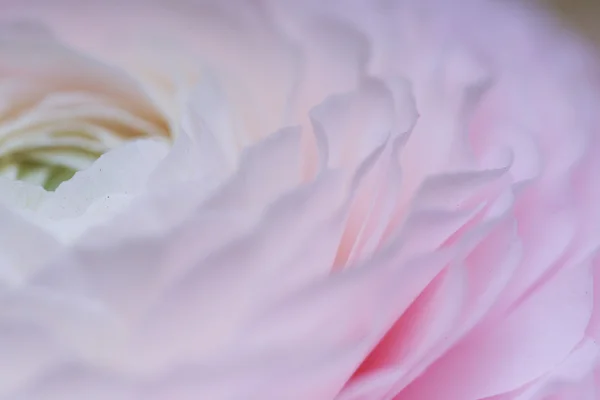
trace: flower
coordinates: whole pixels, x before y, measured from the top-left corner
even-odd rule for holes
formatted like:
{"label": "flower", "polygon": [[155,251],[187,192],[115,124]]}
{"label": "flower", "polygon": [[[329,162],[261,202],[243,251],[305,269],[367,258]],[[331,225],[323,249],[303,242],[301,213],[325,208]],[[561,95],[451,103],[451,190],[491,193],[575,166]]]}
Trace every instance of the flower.
{"label": "flower", "polygon": [[290,400],[555,399],[591,398],[597,390],[599,320],[597,255],[600,222],[598,166],[597,66],[587,46],[560,29],[543,11],[516,4],[469,0],[451,4],[443,0],[381,1],[129,1],[4,0],[0,34],[1,154],[0,227],[0,399]]}

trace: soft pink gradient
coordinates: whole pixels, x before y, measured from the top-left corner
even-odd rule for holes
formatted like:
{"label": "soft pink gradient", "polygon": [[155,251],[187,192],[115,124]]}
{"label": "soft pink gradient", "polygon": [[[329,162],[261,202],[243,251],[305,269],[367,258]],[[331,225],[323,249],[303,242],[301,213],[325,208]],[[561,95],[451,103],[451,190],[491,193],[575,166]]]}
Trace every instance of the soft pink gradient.
{"label": "soft pink gradient", "polygon": [[[335,0],[271,1],[118,1],[0,0],[3,20],[25,17],[47,23],[62,41],[106,65],[71,64],[58,52],[51,75],[42,63],[29,68],[21,36],[0,43],[2,81],[13,79],[16,69],[47,85],[47,91],[61,90],[79,70],[74,87],[105,91],[125,108],[175,132],[173,148],[137,187],[132,205],[102,225],[90,229],[72,243],[62,244],[6,207],[0,208],[0,263],[33,266],[23,283],[3,286],[0,301],[0,399],[21,400],[538,400],[588,400],[599,396],[600,282],[597,250],[600,243],[600,168],[598,69],[587,48],[558,27],[541,11],[508,2],[424,0],[400,1]],[[101,195],[127,189],[122,182],[140,182],[140,176],[123,174],[129,152],[105,157]],[[83,174],[59,193],[88,205],[78,186]],[[106,85],[88,86],[99,76],[106,76]]]}

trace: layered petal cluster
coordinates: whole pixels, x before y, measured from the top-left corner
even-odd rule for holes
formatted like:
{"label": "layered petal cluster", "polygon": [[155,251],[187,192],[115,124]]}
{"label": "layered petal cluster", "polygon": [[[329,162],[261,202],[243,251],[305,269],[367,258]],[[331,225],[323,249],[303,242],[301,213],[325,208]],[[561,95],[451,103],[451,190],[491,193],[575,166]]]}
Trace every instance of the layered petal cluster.
{"label": "layered petal cluster", "polygon": [[[134,1],[1,0],[3,25],[0,34],[0,161],[0,275],[0,400],[482,400],[595,399],[599,392],[600,280],[597,249],[600,242],[599,69],[586,46],[568,35],[542,11],[507,2],[426,0]],[[39,185],[54,181],[58,167],[79,171],[51,192]]]}

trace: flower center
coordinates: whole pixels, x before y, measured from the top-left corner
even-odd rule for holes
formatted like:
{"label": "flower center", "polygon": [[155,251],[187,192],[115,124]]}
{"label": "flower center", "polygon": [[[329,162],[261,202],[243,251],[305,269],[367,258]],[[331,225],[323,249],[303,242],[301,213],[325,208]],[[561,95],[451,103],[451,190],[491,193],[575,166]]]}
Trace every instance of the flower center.
{"label": "flower center", "polygon": [[77,171],[87,168],[102,154],[131,140],[147,137],[170,139],[169,127],[158,118],[140,115],[115,101],[100,94],[74,92],[68,93],[60,92],[48,94],[0,117],[0,175],[12,179],[21,180],[44,187],[47,191],[53,191],[63,182],[70,179]]}
{"label": "flower center", "polygon": [[26,181],[43,187],[52,192],[63,182],[71,178],[76,172],[87,168],[101,155],[132,140],[144,138],[155,138],[170,141],[172,128],[164,109],[148,91],[144,84],[117,63],[104,63],[93,56],[70,47],[42,27],[19,24],[4,28],[0,37],[0,50],[2,57],[0,68],[0,177]]}

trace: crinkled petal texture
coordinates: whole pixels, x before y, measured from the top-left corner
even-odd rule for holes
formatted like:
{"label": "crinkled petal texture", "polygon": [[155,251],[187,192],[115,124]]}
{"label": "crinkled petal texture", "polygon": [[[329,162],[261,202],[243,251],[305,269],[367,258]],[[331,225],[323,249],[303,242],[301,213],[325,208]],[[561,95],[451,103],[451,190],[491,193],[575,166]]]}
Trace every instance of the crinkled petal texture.
{"label": "crinkled petal texture", "polygon": [[[0,33],[0,146],[21,145],[20,138],[54,139],[65,123],[93,133],[107,154],[50,193],[28,183],[0,180],[0,400],[332,400],[470,400],[597,399],[600,392],[600,280],[597,250],[600,240],[600,145],[598,136],[600,97],[596,67],[586,48],[557,28],[543,13],[513,4],[480,0],[341,1],[133,1],[1,0],[3,16],[11,25]],[[141,131],[152,138],[121,144],[125,132]],[[12,25],[21,20],[41,22],[56,34],[27,25]],[[175,137],[171,148],[156,139],[167,129]]]}

